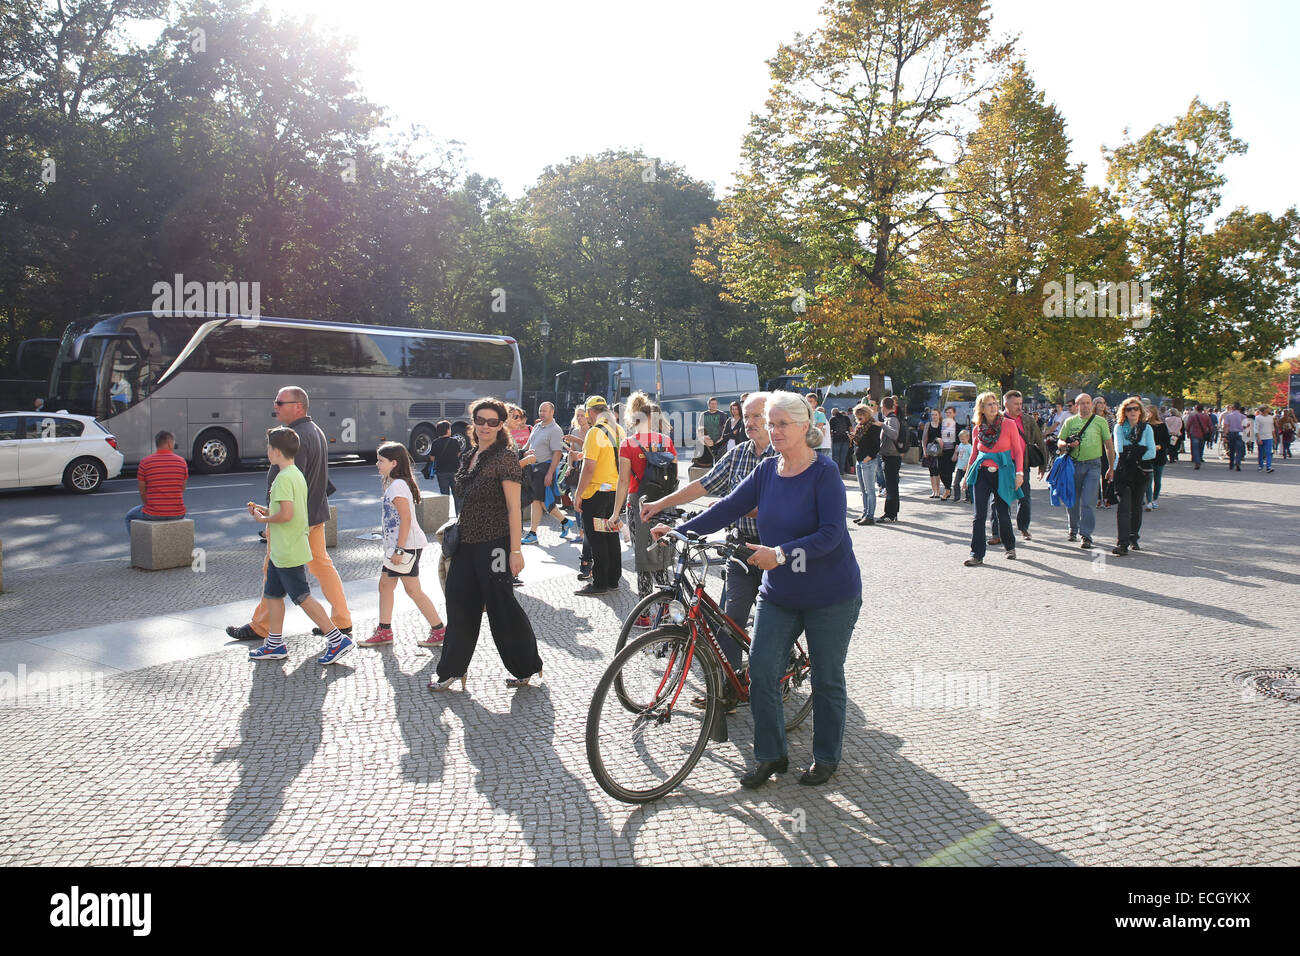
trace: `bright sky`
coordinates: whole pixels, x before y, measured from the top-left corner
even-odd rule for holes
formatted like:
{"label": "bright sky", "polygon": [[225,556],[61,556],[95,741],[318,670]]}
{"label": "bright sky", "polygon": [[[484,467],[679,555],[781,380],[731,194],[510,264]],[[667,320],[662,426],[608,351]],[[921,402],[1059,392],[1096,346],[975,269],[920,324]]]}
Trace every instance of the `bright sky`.
{"label": "bright sky", "polygon": [[[368,97],[388,109],[397,129],[416,122],[441,138],[460,140],[472,170],[498,178],[511,196],[522,193],[549,163],[610,148],[638,148],[676,163],[724,192],[731,180],[750,113],[761,109],[770,83],[765,62],[782,42],[818,26],[820,0],[668,0],[627,4],[598,0],[475,0],[267,0],[273,11],[314,15],[323,27],[356,37],[356,77]],[[1019,47],[1040,89],[1064,113],[1074,142],[1074,160],[1087,163],[1090,182],[1104,181],[1101,145],[1118,145],[1127,125],[1136,136],[1183,113],[1193,96],[1231,103],[1235,134],[1251,146],[1246,156],[1229,160],[1224,202],[1277,213],[1300,201],[1300,179],[1294,173],[1300,142],[1294,97],[1300,89],[1300,58],[1293,47],[1300,34],[1300,4],[1289,0],[1238,0],[1228,5],[1210,0],[1109,0],[990,0],[995,31],[1021,35]]]}

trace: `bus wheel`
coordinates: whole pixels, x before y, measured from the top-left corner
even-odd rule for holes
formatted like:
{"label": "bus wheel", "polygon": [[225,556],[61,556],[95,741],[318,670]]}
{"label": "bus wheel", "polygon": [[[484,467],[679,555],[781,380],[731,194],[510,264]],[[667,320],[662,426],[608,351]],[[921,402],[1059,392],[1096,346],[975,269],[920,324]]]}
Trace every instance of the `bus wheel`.
{"label": "bus wheel", "polygon": [[233,437],[225,431],[213,430],[202,434],[195,442],[192,459],[195,469],[202,473],[211,474],[229,472],[233,466],[236,456],[236,447]]}
{"label": "bus wheel", "polygon": [[409,448],[413,461],[420,461],[428,458],[436,436],[433,428],[427,424],[419,424],[411,433]]}

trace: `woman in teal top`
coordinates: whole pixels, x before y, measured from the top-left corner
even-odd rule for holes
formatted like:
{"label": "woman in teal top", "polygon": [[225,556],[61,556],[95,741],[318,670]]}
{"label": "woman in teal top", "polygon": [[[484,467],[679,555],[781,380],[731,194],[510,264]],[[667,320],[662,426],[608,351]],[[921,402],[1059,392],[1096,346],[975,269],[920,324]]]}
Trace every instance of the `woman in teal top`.
{"label": "woman in teal top", "polygon": [[1154,433],[1150,425],[1143,421],[1143,403],[1138,396],[1130,396],[1121,404],[1113,434],[1117,458],[1114,483],[1120,501],[1117,513],[1117,544],[1111,553],[1118,556],[1127,555],[1130,550],[1141,550],[1138,542],[1142,518],[1142,506],[1146,486],[1156,455]]}

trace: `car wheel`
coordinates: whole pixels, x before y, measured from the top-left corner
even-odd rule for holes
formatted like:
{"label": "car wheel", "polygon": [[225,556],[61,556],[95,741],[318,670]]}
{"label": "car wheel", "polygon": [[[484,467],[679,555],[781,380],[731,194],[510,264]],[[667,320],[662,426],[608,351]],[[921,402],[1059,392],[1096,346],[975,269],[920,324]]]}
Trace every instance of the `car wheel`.
{"label": "car wheel", "polygon": [[417,462],[428,458],[436,436],[433,428],[427,424],[420,424],[412,431],[410,441],[408,446],[413,460]]}
{"label": "car wheel", "polygon": [[226,431],[214,430],[202,434],[195,442],[192,459],[193,466],[201,473],[212,474],[229,472],[233,467],[236,457],[236,448],[234,440]]}
{"label": "car wheel", "polygon": [[84,457],[73,460],[66,468],[63,477],[63,482],[66,488],[73,493],[82,494],[90,493],[100,488],[106,477],[106,470],[102,463],[92,458]]}

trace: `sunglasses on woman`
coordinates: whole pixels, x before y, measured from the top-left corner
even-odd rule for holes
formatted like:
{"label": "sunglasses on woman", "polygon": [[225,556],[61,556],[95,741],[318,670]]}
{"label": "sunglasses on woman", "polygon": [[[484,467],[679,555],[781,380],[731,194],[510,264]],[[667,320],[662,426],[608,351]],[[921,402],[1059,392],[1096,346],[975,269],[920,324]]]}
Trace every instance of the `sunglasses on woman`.
{"label": "sunglasses on woman", "polygon": [[501,423],[501,419],[497,418],[485,418],[475,417],[475,425],[487,427],[498,427]]}

